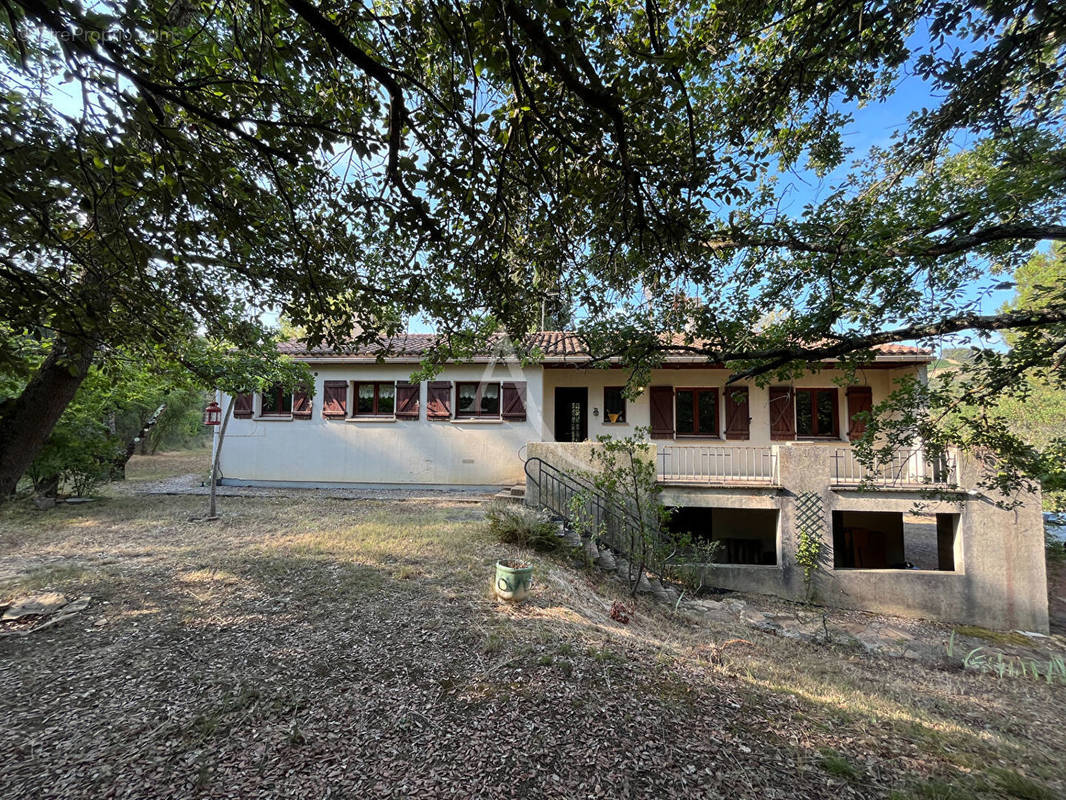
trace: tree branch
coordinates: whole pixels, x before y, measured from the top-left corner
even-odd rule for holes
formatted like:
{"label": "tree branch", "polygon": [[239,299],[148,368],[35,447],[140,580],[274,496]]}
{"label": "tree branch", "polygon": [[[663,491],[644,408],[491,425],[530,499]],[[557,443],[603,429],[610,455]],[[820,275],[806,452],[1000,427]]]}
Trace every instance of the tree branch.
{"label": "tree branch", "polygon": [[[895,246],[884,249],[881,254],[891,258],[910,258],[933,257],[958,254],[984,245],[1013,240],[1026,241],[1066,241],[1066,225],[1026,223],[992,225],[976,231],[922,247],[909,248]],[[713,239],[706,242],[705,246],[712,250],[740,249],[749,247],[781,249],[805,253],[840,256],[862,252],[869,253],[874,249],[867,245],[849,245],[806,241],[790,236],[765,236],[740,234],[729,238]]]}

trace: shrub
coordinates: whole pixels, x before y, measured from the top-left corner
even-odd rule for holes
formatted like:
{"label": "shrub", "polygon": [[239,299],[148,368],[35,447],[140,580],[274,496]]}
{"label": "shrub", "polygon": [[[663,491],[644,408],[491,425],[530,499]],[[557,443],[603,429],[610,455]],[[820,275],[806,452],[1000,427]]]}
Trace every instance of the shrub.
{"label": "shrub", "polygon": [[489,531],[498,541],[544,552],[551,552],[559,550],[563,547],[563,542],[557,534],[557,526],[545,512],[517,504],[496,502],[490,505],[486,513]]}

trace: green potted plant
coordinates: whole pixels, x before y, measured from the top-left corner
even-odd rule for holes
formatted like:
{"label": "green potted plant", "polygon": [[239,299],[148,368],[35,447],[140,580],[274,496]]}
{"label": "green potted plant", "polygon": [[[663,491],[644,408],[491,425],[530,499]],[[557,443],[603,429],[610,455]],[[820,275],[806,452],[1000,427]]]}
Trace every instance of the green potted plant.
{"label": "green potted plant", "polygon": [[494,586],[495,592],[500,599],[511,602],[520,602],[528,596],[532,580],[533,565],[519,559],[504,559],[496,563],[496,572]]}

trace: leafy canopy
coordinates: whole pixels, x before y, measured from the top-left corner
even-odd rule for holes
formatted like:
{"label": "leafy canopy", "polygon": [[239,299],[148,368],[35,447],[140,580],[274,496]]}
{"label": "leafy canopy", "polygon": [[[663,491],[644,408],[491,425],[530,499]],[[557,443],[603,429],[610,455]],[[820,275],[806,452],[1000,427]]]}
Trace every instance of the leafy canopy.
{"label": "leafy canopy", "polygon": [[[1062,352],[1066,302],[1060,285],[1040,308],[982,314],[975,299],[989,272],[1008,274],[1024,263],[1037,240],[1065,240],[1066,158],[1063,151],[1064,15],[1058,4],[929,1],[843,5],[814,2],[513,2],[310,3],[306,0],[134,3],[15,0],[5,5],[0,133],[1,314],[20,330],[48,329],[100,341],[176,348],[197,325],[232,341],[261,341],[254,311],[274,305],[315,344],[393,333],[420,310],[462,349],[502,325],[515,334],[536,327],[542,301],[561,289],[588,314],[580,332],[596,354],[620,354],[640,369],[656,364],[668,333],[685,331],[682,345],[749,376],[789,375],[804,363],[837,356],[859,365],[877,343],[966,332],[1017,331],[1011,356],[998,361],[1002,379],[974,383],[984,398],[1035,364],[1054,364]],[[856,108],[885,101],[905,75],[916,76],[931,98],[882,145],[851,166],[844,134]],[[782,202],[788,172],[831,177],[831,191],[795,210]],[[71,81],[71,102],[55,100],[63,80]],[[700,305],[677,300],[691,293],[714,300]]]}

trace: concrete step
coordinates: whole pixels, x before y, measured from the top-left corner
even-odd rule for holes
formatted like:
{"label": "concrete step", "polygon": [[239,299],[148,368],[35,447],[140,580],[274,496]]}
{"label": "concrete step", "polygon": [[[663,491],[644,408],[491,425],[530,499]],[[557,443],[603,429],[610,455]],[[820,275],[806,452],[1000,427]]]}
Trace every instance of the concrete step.
{"label": "concrete step", "polygon": [[524,498],[526,493],[526,484],[518,484],[511,487],[509,491],[514,496]]}
{"label": "concrete step", "polygon": [[499,501],[507,503],[520,504],[524,502],[524,497],[512,494],[510,490],[504,489],[495,494],[494,498]]}

